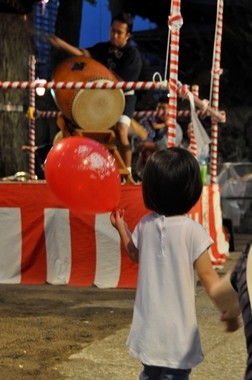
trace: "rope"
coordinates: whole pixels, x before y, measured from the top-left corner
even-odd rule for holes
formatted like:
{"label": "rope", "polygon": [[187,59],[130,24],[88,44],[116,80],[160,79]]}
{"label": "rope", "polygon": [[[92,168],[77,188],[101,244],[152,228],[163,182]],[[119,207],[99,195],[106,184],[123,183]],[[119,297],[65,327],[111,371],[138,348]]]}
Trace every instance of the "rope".
{"label": "rope", "polygon": [[[169,79],[167,78],[168,70],[169,53],[170,39],[170,29],[168,26],[167,30],[168,32],[167,39],[166,56],[165,66],[164,75],[164,79]],[[171,1],[170,12],[171,15],[172,11],[173,1]]]}
{"label": "rope", "polygon": [[[222,123],[226,122],[226,116],[225,111],[219,111],[209,106],[209,102],[208,101],[204,99],[204,100],[199,99],[198,97],[194,95],[194,102],[197,107],[199,107],[200,111],[205,115],[209,115],[213,118],[212,119]],[[178,83],[178,95],[183,99],[188,99],[188,86],[186,85],[182,85],[179,81]]]}

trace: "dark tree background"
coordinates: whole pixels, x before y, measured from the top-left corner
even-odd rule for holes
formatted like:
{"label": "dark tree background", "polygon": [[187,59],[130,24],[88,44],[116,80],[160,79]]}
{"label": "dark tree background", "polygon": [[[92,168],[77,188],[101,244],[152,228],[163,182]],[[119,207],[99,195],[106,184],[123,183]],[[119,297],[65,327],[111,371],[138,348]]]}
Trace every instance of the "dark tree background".
{"label": "dark tree background", "polygon": [[[227,112],[227,123],[219,125],[219,150],[218,155],[219,161],[252,161],[252,98],[250,94],[252,79],[251,63],[252,59],[252,0],[226,0],[224,4],[224,28],[223,32],[221,65],[223,72],[220,81],[220,108]],[[214,31],[216,18],[216,8],[217,0],[182,0],[182,13],[184,24],[181,30],[179,68],[179,79],[186,84],[200,84],[200,98],[208,98],[212,60]],[[28,63],[29,55],[35,53],[33,37],[32,12],[36,0],[0,0],[0,52],[1,56],[0,75],[1,80],[28,80]],[[151,62],[152,67],[145,72],[149,75],[145,80],[150,80],[155,65],[163,67],[166,50],[167,32],[167,19],[170,12],[170,0],[107,0],[108,6],[113,16],[119,11],[126,11],[149,19],[157,24],[157,28],[149,32],[134,32],[133,37],[142,52]],[[28,120],[23,112],[6,112],[0,110],[0,177],[11,175],[20,170],[27,170],[28,155],[21,151],[21,146],[28,142]],[[78,45],[82,7],[82,0],[59,0],[59,6],[55,34],[75,45]],[[28,90],[0,90],[0,106],[9,103],[22,105],[28,104]],[[55,66],[65,58],[64,54],[52,49],[52,73]],[[37,133],[38,143],[48,138],[48,134]],[[52,110],[52,104],[44,97],[42,108],[48,107]],[[148,100],[140,105],[149,108]],[[89,2],[96,6],[96,0],[90,0]],[[36,121],[39,126],[42,121]]]}
{"label": "dark tree background", "polygon": [[[32,16],[33,5],[37,1],[29,0],[0,0],[0,54],[1,59],[0,72],[0,77],[2,81],[29,81],[29,56],[35,54],[34,41],[34,28]],[[26,116],[26,112],[29,102],[29,90],[12,89],[10,90],[0,90],[0,104],[4,110],[0,111],[0,177],[10,176],[19,171],[24,171],[28,172],[28,154],[21,150],[22,145],[27,145],[29,140],[29,122]],[[76,45],[78,45],[80,25],[82,13],[82,0],[61,0],[59,8],[56,28],[57,32],[63,38]],[[50,136],[50,121],[38,119],[36,122],[36,144],[43,144]],[[48,110],[52,110],[52,104],[50,94],[47,92],[46,96],[37,100],[38,109],[46,110],[48,105]],[[6,106],[9,104],[24,107],[24,112],[6,111]],[[55,55],[53,65],[65,57]]]}
{"label": "dark tree background", "polygon": [[[30,21],[22,15],[9,13],[0,13],[0,52],[1,56],[0,75],[1,80],[18,81],[28,81],[28,65],[29,55],[33,53],[32,43],[30,30],[31,30]],[[19,171],[27,170],[27,156],[21,151],[21,146],[27,142],[28,138],[28,121],[23,112],[4,112],[0,111],[0,176],[11,175]],[[23,105],[28,103],[29,95],[28,90],[0,90],[0,104],[5,106],[9,103],[15,105]]]}

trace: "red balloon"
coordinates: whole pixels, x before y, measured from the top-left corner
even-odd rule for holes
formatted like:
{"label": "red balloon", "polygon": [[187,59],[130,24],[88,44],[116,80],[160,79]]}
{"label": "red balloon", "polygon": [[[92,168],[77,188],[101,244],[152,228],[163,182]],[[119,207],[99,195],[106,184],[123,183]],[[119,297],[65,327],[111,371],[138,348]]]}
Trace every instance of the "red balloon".
{"label": "red balloon", "polygon": [[120,191],[121,187],[119,171],[114,158],[105,147],[96,141],[89,138],[75,136],[63,139],[52,147],[46,158],[44,170],[47,183],[51,190],[66,208],[78,211],[82,211],[88,214],[104,213],[111,211],[118,205],[120,198]]}

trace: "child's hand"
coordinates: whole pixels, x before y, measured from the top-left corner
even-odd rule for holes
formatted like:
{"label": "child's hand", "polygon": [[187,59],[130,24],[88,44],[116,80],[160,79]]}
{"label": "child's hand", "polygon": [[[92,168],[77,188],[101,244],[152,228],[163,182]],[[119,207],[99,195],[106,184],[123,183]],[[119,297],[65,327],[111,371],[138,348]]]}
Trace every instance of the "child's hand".
{"label": "child's hand", "polygon": [[113,210],[110,215],[110,220],[112,225],[117,229],[119,228],[121,224],[124,224],[124,216],[125,210],[121,209],[116,209],[118,210]]}
{"label": "child's hand", "polygon": [[226,323],[226,332],[233,332],[237,330],[241,327],[240,319],[241,318],[237,317],[228,318],[226,314],[224,312],[221,316],[221,321],[227,322]]}
{"label": "child's hand", "polygon": [[233,332],[239,329],[241,326],[239,318],[236,318],[228,320],[226,322],[226,332]]}

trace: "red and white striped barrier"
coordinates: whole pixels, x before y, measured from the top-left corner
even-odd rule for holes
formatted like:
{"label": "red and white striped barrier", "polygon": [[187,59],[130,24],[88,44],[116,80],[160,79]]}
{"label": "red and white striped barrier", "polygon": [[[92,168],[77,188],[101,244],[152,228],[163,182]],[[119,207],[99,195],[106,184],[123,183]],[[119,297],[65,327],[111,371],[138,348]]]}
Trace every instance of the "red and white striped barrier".
{"label": "red and white striped barrier", "polygon": [[[213,57],[212,72],[210,94],[210,98],[213,109],[218,110],[219,106],[219,90],[220,76],[222,71],[220,66],[221,60],[221,50],[222,38],[223,24],[223,20],[224,0],[217,0],[217,8],[216,25],[215,36]],[[218,152],[218,124],[216,120],[212,117],[211,130],[211,146],[210,165],[210,169],[211,183],[217,183],[217,174]]]}
{"label": "red and white striped barrier", "polygon": [[28,89],[32,88],[59,89],[89,89],[93,90],[98,89],[112,89],[135,90],[150,90],[155,89],[168,90],[168,86],[167,82],[133,82],[127,82],[123,81],[115,82],[89,82],[85,81],[75,82],[54,82],[54,81],[42,83],[36,81],[23,81],[25,82],[17,81],[0,81],[0,89]]}
{"label": "red and white striped barrier", "polygon": [[[35,89],[39,88],[52,89],[89,89],[93,90],[98,89],[103,89],[146,90],[155,90],[153,89],[168,90],[170,85],[166,82],[106,82],[102,83],[90,82],[48,82],[42,83],[37,80],[28,82],[29,81],[24,82],[16,81],[15,82],[7,81],[0,82],[0,89]],[[218,111],[209,106],[205,107],[204,101],[196,97],[194,99],[196,106],[200,108],[199,113],[202,117],[207,115],[215,118],[219,122],[225,122],[226,116],[224,111]],[[36,115],[40,117],[55,117],[57,116],[55,111],[38,111],[34,110]],[[179,116],[186,117],[190,115],[190,111],[184,110],[178,112]],[[139,111],[136,115],[140,114],[140,116],[148,115],[149,116],[148,112],[152,113],[156,111]],[[184,99],[185,95],[181,90],[181,86],[178,90],[178,95]]]}
{"label": "red and white striped barrier", "polygon": [[[30,177],[32,180],[36,179],[35,166],[35,120],[33,117],[29,118],[29,145],[31,149],[30,148],[29,157],[29,171]],[[35,65],[36,61],[35,56],[31,55],[29,58],[29,77],[31,81],[35,80]],[[31,110],[35,110],[35,89],[30,87],[29,92],[29,105]]]}
{"label": "red and white striped barrier", "polygon": [[[62,112],[56,111],[48,111],[36,110],[34,114],[35,118],[56,118]],[[150,116],[158,116],[162,115],[162,112],[155,110],[148,110],[144,111],[135,111],[134,113],[134,117],[139,118]],[[178,114],[178,118],[188,118],[192,115],[190,110],[179,110],[177,114]],[[219,111],[218,114],[218,122],[225,122],[225,111]],[[197,110],[197,115],[202,118],[206,118],[205,117],[210,115],[211,114],[204,112],[206,111]]]}
{"label": "red and white striped barrier", "polygon": [[178,85],[178,69],[179,53],[179,49],[180,29],[183,24],[183,20],[180,11],[181,7],[180,0],[176,0],[172,1],[171,14],[168,19],[168,26],[171,30],[170,51],[170,57],[169,80],[169,102],[167,126],[168,126],[167,138],[167,146],[171,147],[176,145],[176,134],[177,112],[177,107]]}
{"label": "red and white striped barrier", "polygon": [[[188,148],[188,149],[195,158],[197,158],[197,144],[196,140],[192,123],[190,123],[188,127],[188,132],[190,144]],[[198,97],[199,95],[199,88],[197,85],[193,85],[191,89],[193,95]]]}
{"label": "red and white striped barrier", "polygon": [[[1,247],[0,258],[1,262],[0,271],[0,283],[42,284],[46,282],[53,285],[88,286],[95,285],[102,288],[135,288],[137,279],[137,265],[131,262],[121,247],[117,231],[110,225],[109,214],[91,215],[75,214],[60,205],[43,181],[36,181],[32,183],[0,183],[0,231]],[[190,211],[189,216],[203,224],[210,233],[215,242],[210,251],[211,258],[214,265],[222,265],[228,254],[228,246],[222,228],[222,220],[220,208],[220,194],[218,185],[205,186],[200,202]],[[120,207],[125,209],[125,218],[131,231],[139,220],[147,211],[144,206],[142,195],[141,186],[132,185],[126,186],[122,185]]]}

